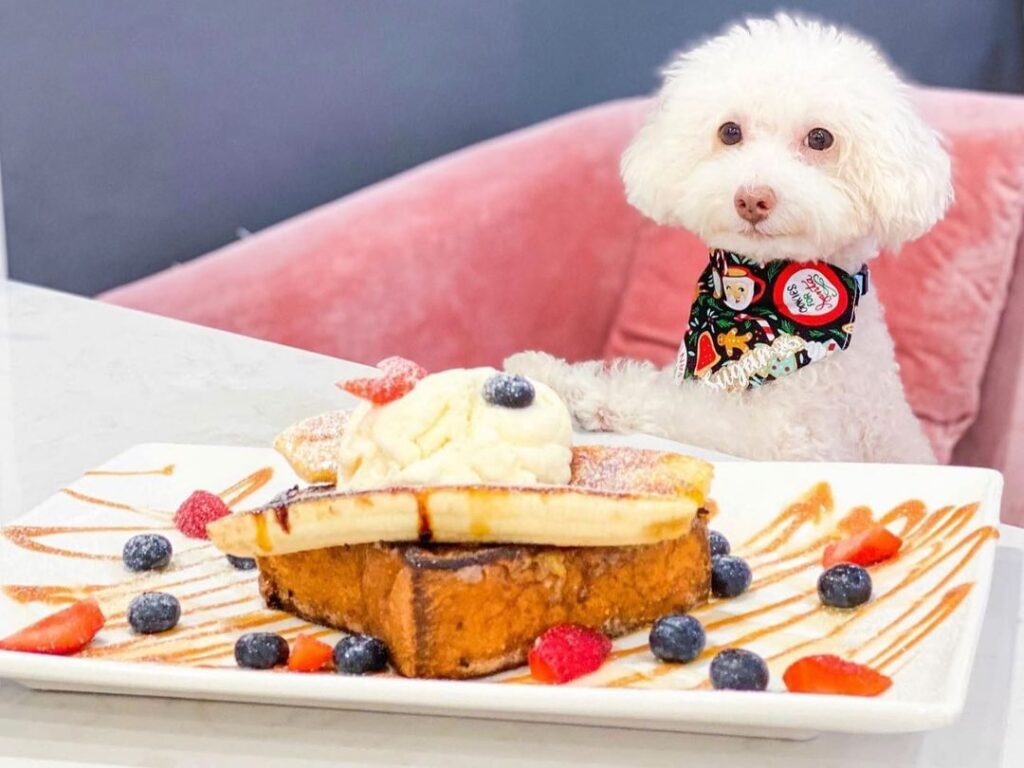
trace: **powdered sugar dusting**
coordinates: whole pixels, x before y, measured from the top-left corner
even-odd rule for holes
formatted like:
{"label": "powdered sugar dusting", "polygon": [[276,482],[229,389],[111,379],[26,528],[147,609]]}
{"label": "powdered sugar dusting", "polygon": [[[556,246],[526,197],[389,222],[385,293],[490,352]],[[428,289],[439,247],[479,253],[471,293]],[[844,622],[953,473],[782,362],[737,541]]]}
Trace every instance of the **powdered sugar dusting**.
{"label": "powdered sugar dusting", "polygon": [[664,495],[687,495],[696,491],[703,495],[702,481],[696,475],[705,473],[710,480],[710,466],[701,461],[680,455],[652,450],[592,445],[594,446],[576,446],[573,450],[571,485],[612,493],[646,493]]}
{"label": "powdered sugar dusting", "polygon": [[338,444],[350,416],[350,411],[338,410],[317,415],[294,424],[278,435],[274,442],[274,446],[289,462],[300,477],[309,482],[334,482],[336,475],[336,467]]}

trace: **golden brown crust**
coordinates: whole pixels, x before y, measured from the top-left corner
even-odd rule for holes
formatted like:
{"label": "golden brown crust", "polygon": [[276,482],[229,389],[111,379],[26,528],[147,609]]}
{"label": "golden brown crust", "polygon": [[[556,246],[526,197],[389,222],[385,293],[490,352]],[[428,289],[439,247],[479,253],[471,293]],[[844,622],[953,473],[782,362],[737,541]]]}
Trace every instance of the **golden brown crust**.
{"label": "golden brown crust", "polygon": [[534,639],[551,625],[566,622],[583,624],[615,637],[647,624],[665,613],[686,610],[707,600],[710,578],[710,560],[704,516],[698,514],[686,535],[659,543],[625,547],[469,546],[456,545],[370,544],[337,547],[259,558],[261,592],[270,607],[284,609],[311,621],[349,631],[378,635],[389,646],[395,668],[405,676],[465,678],[489,674],[522,664]]}

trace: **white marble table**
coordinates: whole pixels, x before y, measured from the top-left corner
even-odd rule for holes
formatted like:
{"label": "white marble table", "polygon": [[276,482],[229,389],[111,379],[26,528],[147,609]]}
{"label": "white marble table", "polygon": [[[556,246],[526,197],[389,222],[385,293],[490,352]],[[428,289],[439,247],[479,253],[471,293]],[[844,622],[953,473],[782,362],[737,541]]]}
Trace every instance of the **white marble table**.
{"label": "white marble table", "polygon": [[[995,581],[966,711],[957,726],[928,734],[864,738],[827,734],[803,743],[648,732],[95,695],[34,692],[9,682],[0,683],[0,767],[13,766],[293,766],[379,765],[454,766],[586,765],[591,766],[687,765],[740,766],[1019,766],[1024,760],[1024,596],[1021,583],[1024,530],[1004,527],[997,552]],[[23,513],[82,471],[136,443],[157,441],[265,445],[281,425],[338,405],[333,381],[355,371],[353,364],[11,283],[0,283],[0,524]]]}

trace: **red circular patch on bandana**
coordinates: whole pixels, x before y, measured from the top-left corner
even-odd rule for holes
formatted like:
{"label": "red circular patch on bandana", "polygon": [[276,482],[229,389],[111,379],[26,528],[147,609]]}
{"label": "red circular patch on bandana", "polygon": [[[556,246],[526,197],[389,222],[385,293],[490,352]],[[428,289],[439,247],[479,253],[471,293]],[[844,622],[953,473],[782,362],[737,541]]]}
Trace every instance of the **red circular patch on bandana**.
{"label": "red circular patch on bandana", "polygon": [[773,289],[773,300],[778,312],[803,325],[810,326],[826,325],[842,316],[849,304],[847,289],[833,270],[826,264],[819,262],[793,263],[786,266],[775,279]]}

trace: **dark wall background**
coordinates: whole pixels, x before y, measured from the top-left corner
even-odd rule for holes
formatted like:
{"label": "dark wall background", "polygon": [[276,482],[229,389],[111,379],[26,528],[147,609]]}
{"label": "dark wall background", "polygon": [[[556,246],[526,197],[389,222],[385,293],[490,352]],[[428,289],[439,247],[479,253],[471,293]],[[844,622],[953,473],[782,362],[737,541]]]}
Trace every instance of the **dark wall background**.
{"label": "dark wall background", "polygon": [[[780,3],[760,0],[174,0],[0,0],[0,146],[10,274],[15,278],[88,295],[199,255],[235,239],[240,229],[254,231],[448,151],[595,102],[652,91],[656,70],[672,51],[743,15],[771,13]],[[1010,91],[1024,90],[1024,38],[1020,0],[821,0],[784,4],[854,26],[879,41],[908,76],[926,84]]]}

